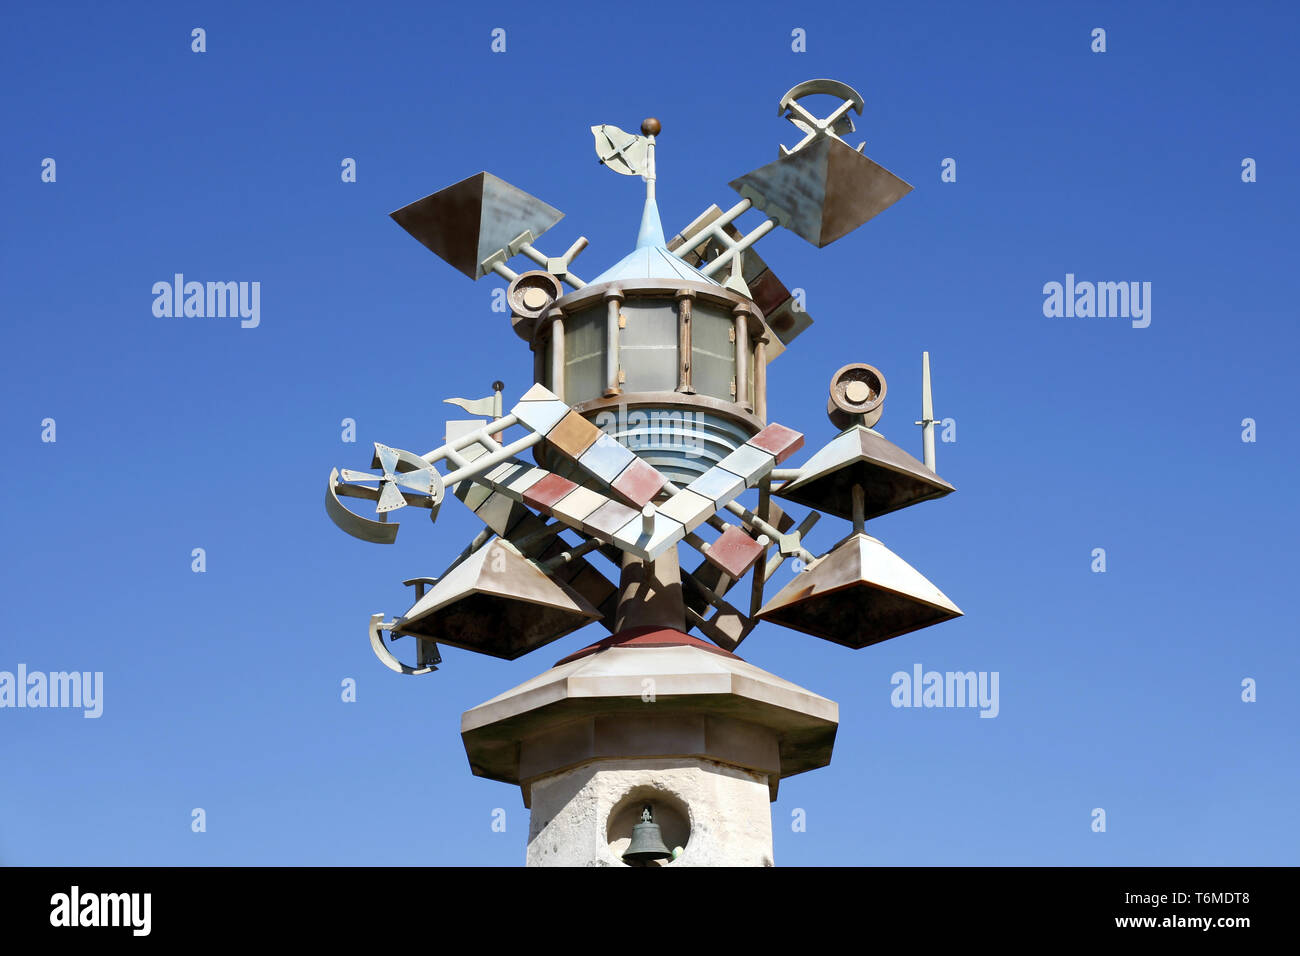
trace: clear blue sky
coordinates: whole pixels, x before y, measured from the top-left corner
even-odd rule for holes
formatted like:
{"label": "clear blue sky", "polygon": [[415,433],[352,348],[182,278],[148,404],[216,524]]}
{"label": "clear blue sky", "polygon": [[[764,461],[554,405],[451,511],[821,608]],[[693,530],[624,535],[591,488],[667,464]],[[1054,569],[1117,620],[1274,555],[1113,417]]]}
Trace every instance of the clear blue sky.
{"label": "clear blue sky", "polygon": [[[685,7],[408,4],[42,4],[9,9],[0,39],[3,116],[3,453],[11,500],[4,518],[0,669],[103,671],[105,712],[0,709],[0,862],[11,864],[521,864],[528,822],[517,788],[471,776],[459,737],[460,714],[604,634],[593,627],[511,664],[447,648],[438,674],[403,679],[375,662],[364,634],[369,613],[406,609],[405,576],[438,575],[479,526],[454,499],[433,527],[417,512],[389,548],[342,535],[321,508],[330,467],[367,467],[371,440],[423,451],[440,443],[448,396],[480,397],[500,377],[511,401],[531,380],[530,354],[490,305],[493,279],[470,283],[388,220],[388,211],[486,168],[568,214],[540,245],[556,254],[581,233],[592,240],[574,270],[593,275],[627,253],[635,236],[642,187],[597,166],[587,126],[661,117],[659,202],[670,235],[710,203],[731,204],[728,181],[770,160],[798,134],[776,116],[779,95],[804,78],[837,77],[864,92],[866,153],[917,188],[879,218],[822,251],[779,231],[760,250],[788,285],[805,287],[816,324],[770,370],[772,417],[806,433],[810,450],[833,437],[823,413],[829,374],[849,360],[880,366],[891,386],[880,431],[919,456],[920,351],[932,351],[937,415],[957,420],[957,442],[939,445],[939,470],[959,492],[870,523],[869,529],[953,597],[966,617],[858,652],[764,625],[741,648],[746,659],[839,702],[842,722],[831,767],[786,781],[772,810],[778,864],[1296,864],[1298,852],[1295,404],[1297,179],[1295,9],[1291,4],[883,4],[860,8],[758,2]],[[890,674],[914,666],[1000,673],[1000,715],[890,707]],[[151,286],[179,272],[192,279],[261,282],[261,323],[153,316]],[[1043,286],[1070,273],[1080,280],[1152,282],[1152,323],[1043,316]],[[822,551],[848,529],[827,517],[810,541]],[[342,418],[357,420],[359,444],[340,443]],[[342,158],[357,159],[358,182],[340,182]],[[191,53],[191,28],[207,30],[207,53]],[[492,28],[507,29],[506,53],[489,51]],[[957,159],[957,183],[939,181],[943,158]],[[1242,183],[1242,158],[1257,160],[1258,182]],[[194,547],[207,549],[207,573],[191,573]],[[345,677],[357,679],[358,702],[340,702]],[[1258,702],[1241,702],[1242,679],[1257,680]],[[1107,52],[1090,52],[1093,28],[1107,30]],[[807,53],[791,52],[792,29],[807,30]],[[194,807],[206,810],[207,833],[190,832]],[[1107,833],[1090,830],[1094,807],[1107,810]],[[56,419],[57,442],[41,442],[42,419]],[[56,159],[57,182],[41,182],[43,158]],[[1257,442],[1240,440],[1245,417],[1257,420]],[[793,809],[806,810],[807,832],[791,832]],[[490,828],[495,807],[507,809],[506,833]],[[1089,570],[1097,547],[1107,553],[1106,574]]]}

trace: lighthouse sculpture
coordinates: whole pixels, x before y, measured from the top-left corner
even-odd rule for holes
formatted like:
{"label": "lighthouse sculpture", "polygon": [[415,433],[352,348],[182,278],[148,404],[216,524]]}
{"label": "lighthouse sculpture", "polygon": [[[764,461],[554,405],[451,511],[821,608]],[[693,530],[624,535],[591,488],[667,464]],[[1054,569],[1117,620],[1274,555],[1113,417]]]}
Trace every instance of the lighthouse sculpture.
{"label": "lighthouse sculpture", "polygon": [[[934,471],[928,352],[923,387],[923,463],[875,431],[886,394],[885,377],[871,365],[853,362],[832,373],[827,413],[839,434],[811,455],[790,417],[778,422],[767,403],[768,368],[813,322],[753,248],[779,226],[822,248],[873,218],[912,189],[845,141],[863,98],[844,83],[818,78],[793,87],[778,104],[803,137],[775,159],[730,183],[742,199],[725,211],[714,205],[668,240],[655,202],[657,119],[645,119],[638,136],[608,125],[591,127],[601,164],[646,182],[643,212],[632,250],[586,282],[572,268],[587,239],[552,257],[535,245],[563,213],[487,172],[479,173],[392,213],[399,226],[472,280],[491,275],[506,281],[512,331],[532,349],[534,380],[507,410],[500,381],[488,400],[450,400],[477,417],[447,421],[443,445],[423,454],[376,443],[370,471],[333,470],[325,507],[339,528],[366,541],[392,543],[399,527],[389,514],[410,505],[438,513],[450,491],[485,527],[437,577],[411,577],[412,604],[394,619],[372,614],[368,636],[379,660],[402,675],[436,672],[444,645],[513,660],[593,623],[603,629],[601,638],[568,654],[536,677],[464,713],[461,731],[472,773],[518,786],[530,815],[527,865],[772,865],[771,805],[782,779],[829,764],[838,723],[838,705],[742,659],[740,645],[761,621],[859,649],[961,615],[949,597],[864,529],[867,520],[953,491]],[[849,532],[824,555],[809,553],[803,539],[823,514],[848,522]],[[816,95],[840,101],[821,118],[802,101]],[[345,497],[375,501],[376,519],[347,508]],[[751,208],[765,218],[746,233],[735,222]],[[414,663],[399,662],[391,647],[407,637]],[[783,588],[772,581],[788,559],[795,571]]]}

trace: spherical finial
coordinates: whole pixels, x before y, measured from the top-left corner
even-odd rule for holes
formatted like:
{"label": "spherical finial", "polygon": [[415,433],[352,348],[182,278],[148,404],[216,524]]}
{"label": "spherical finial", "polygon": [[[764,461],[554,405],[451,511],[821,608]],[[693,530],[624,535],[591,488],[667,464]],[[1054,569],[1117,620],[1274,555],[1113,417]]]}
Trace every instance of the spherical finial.
{"label": "spherical finial", "polygon": [[656,118],[650,117],[643,120],[641,127],[641,131],[643,135],[650,136],[657,136],[661,131],[661,122]]}

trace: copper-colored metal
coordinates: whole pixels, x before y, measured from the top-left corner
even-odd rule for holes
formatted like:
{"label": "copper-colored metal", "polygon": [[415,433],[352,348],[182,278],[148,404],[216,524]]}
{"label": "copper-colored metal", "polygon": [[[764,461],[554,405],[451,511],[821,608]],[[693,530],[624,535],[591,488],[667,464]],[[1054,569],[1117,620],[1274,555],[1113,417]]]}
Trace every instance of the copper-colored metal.
{"label": "copper-colored metal", "polygon": [[510,545],[496,538],[444,576],[416,603],[393,629],[394,635],[412,634],[444,644],[512,660],[603,616],[599,611],[573,589],[547,576]]}
{"label": "copper-colored metal", "polygon": [[588,417],[597,412],[607,410],[616,412],[622,407],[630,411],[640,407],[653,408],[675,407],[687,410],[696,408],[723,416],[742,425],[754,434],[761,430],[764,424],[747,408],[705,395],[673,392],[628,392],[616,397],[594,399],[573,405],[573,409]]}
{"label": "copper-colored metal", "polygon": [[692,333],[691,328],[693,291],[689,289],[681,289],[677,294],[679,322],[679,384],[676,391],[687,394],[694,394],[695,390],[691,384]]}
{"label": "copper-colored metal", "polygon": [[861,648],[963,615],[959,608],[922,575],[873,537],[856,532],[806,570],[800,573],[757,614],[760,619],[804,632],[847,647]]}
{"label": "copper-colored metal", "polygon": [[549,385],[550,390],[563,401],[565,390],[565,368],[564,325],[563,314],[561,310],[552,308],[550,316],[551,379]]}
{"label": "copper-colored metal", "polygon": [[751,306],[744,304],[736,306],[733,312],[734,317],[736,401],[748,411],[753,412],[753,405],[749,398],[748,384],[749,346],[748,318]]}
{"label": "copper-colored metal", "polygon": [[507,302],[511,310],[512,328],[518,336],[529,342],[533,341],[538,320],[548,307],[563,294],[562,285],[556,277],[544,271],[533,270],[521,274],[511,282],[507,290]]}
{"label": "copper-colored metal", "polygon": [[813,455],[801,468],[801,477],[774,489],[775,495],[848,520],[854,519],[852,489],[856,484],[864,489],[864,519],[868,520],[913,504],[949,494],[954,488],[905,451],[870,429],[859,426],[844,432]]}
{"label": "copper-colored metal", "polygon": [[[870,427],[878,421],[883,413],[883,404],[887,391],[887,384],[884,376],[876,367],[863,363],[851,363],[842,367],[832,376],[829,386],[831,404],[840,412],[848,416],[850,423],[860,416],[860,423]],[[844,420],[842,416],[833,414],[828,407],[828,412],[834,424]]]}
{"label": "copper-colored metal", "polygon": [[[761,608],[766,577],[764,573],[765,567],[758,567],[752,577],[751,586],[751,597],[749,613],[751,617],[755,617]],[[756,513],[767,521],[771,506],[771,480],[768,476],[758,485],[759,495],[758,509]],[[768,544],[773,543],[768,535],[761,535],[758,540],[764,544],[763,554],[765,558]]]}
{"label": "copper-colored metal", "polygon": [[571,314],[598,303],[607,291],[620,289],[626,300],[660,298],[676,298],[684,291],[690,291],[699,300],[720,306],[731,312],[737,305],[746,307],[754,319],[766,326],[765,316],[753,301],[719,285],[706,282],[678,279],[664,280],[648,279],[624,280],[591,284],[568,293],[551,306],[551,315],[558,309]]}
{"label": "copper-colored metal", "polygon": [[[742,278],[749,290],[749,295],[763,317],[763,322],[776,336],[769,341],[769,358],[774,361],[793,340],[814,322],[783,283],[770,269],[754,247],[749,247],[742,256]],[[683,254],[683,260],[695,268],[701,268],[704,263],[722,254],[724,248],[717,238],[707,239]],[[687,238],[710,224],[722,215],[722,211],[715,204],[668,243],[668,250],[679,250]],[[739,241],[743,234],[730,222],[722,230],[735,241]]]}
{"label": "copper-colored metal", "polygon": [[526,231],[536,240],[563,217],[563,213],[490,173],[481,172],[389,214],[393,219],[428,249],[473,280],[485,274],[483,263],[494,255],[503,253],[517,236]]}
{"label": "copper-colored metal", "polygon": [[619,315],[624,296],[621,289],[609,289],[603,295],[608,310],[606,326],[605,355],[605,386],[602,394],[607,397],[621,395],[622,391],[619,384]]}
{"label": "copper-colored metal", "polygon": [[755,207],[771,215],[782,214],[781,225],[820,248],[856,229],[912,191],[912,186],[841,141],[831,138],[823,138],[729,183],[741,196],[750,199]]}
{"label": "copper-colored metal", "polygon": [[654,117],[648,117],[641,123],[641,131],[643,135],[650,136],[656,136],[660,134],[662,128],[660,120]]}
{"label": "copper-colored metal", "polygon": [[755,342],[754,367],[754,414],[762,422],[766,424],[767,418],[766,374],[767,360],[766,356],[769,339],[764,335],[760,335]]}
{"label": "copper-colored metal", "polygon": [[682,630],[686,628],[680,569],[676,548],[669,550],[651,563],[644,561],[629,552],[624,554],[619,588],[620,596],[616,618],[616,631],[645,626],[668,627]]}

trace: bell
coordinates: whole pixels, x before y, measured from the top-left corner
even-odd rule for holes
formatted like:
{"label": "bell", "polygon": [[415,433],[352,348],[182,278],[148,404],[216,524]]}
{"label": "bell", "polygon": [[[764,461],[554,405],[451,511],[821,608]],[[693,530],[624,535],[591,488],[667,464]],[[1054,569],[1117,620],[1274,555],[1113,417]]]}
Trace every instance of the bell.
{"label": "bell", "polygon": [[658,860],[672,859],[672,853],[663,843],[659,825],[654,822],[650,805],[646,805],[642,813],[641,822],[634,825],[630,843],[622,858],[627,863],[648,863]]}

